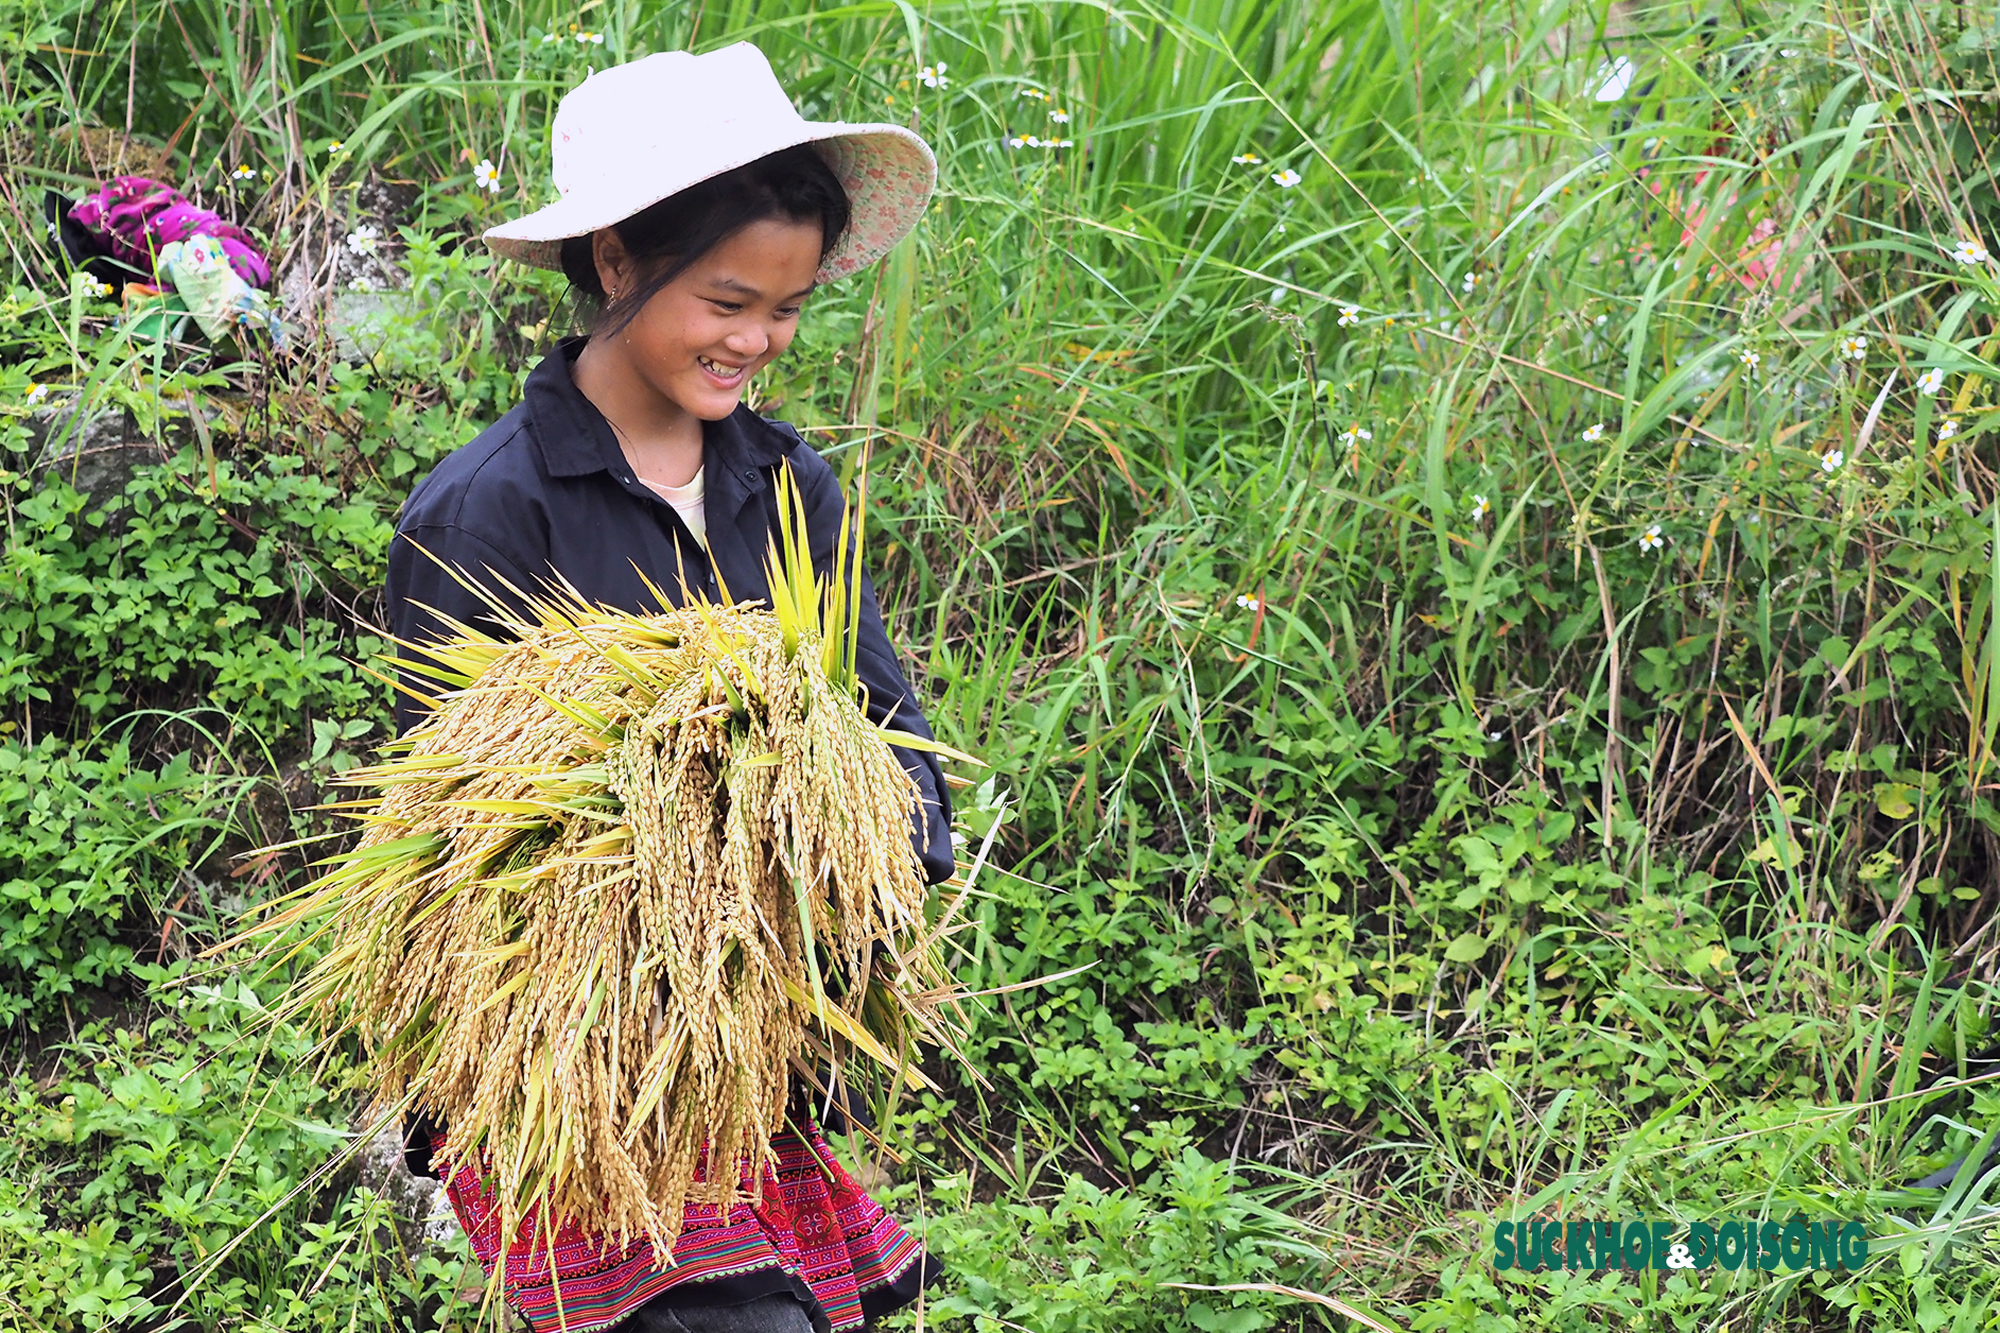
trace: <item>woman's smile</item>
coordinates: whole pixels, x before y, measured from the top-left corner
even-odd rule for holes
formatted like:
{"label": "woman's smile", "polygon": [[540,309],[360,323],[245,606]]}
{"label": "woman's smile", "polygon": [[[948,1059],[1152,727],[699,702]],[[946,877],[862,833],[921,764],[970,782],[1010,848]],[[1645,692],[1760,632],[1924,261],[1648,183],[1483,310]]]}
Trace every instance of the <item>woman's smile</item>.
{"label": "woman's smile", "polygon": [[735,364],[706,356],[697,356],[697,362],[718,389],[733,389],[739,387],[749,370],[749,365]]}

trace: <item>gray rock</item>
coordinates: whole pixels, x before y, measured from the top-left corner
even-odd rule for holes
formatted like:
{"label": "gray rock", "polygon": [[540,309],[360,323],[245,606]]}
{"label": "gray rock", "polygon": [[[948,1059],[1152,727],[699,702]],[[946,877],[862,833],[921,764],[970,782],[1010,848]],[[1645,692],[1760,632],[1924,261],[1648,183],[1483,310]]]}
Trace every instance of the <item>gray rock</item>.
{"label": "gray rock", "polygon": [[[32,471],[46,481],[61,479],[88,497],[92,509],[118,502],[140,466],[165,461],[159,444],[141,434],[130,413],[123,408],[91,409],[72,425],[78,409],[72,404],[40,409],[32,413],[25,422],[31,444]],[[184,420],[164,427],[168,457],[188,436]]]}
{"label": "gray rock", "polygon": [[413,1258],[428,1252],[442,1255],[461,1231],[441,1181],[416,1177],[407,1168],[399,1126],[391,1122],[370,1139],[358,1156],[359,1183],[388,1201],[405,1248]]}

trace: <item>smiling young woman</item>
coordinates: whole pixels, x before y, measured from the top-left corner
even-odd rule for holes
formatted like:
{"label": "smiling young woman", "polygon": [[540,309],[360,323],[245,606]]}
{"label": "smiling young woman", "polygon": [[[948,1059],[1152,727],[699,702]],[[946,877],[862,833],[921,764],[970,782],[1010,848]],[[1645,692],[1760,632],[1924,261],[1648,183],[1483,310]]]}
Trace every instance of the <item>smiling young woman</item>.
{"label": "smiling young woman", "polygon": [[[535,593],[565,582],[592,602],[638,613],[661,610],[660,599],[760,600],[770,595],[763,562],[778,521],[777,469],[793,469],[816,573],[831,573],[845,506],[832,470],[789,425],[760,417],[741,402],[750,377],[787,350],[812,290],[870,265],[915,223],[933,186],[935,165],[923,141],[899,126],[804,122],[754,46],[741,44],[701,56],[667,52],[600,72],[563,98],[553,129],[557,203],[485,233],[500,255],[565,272],[592,312],[588,334],[566,339],[528,375],[522,402],[448,458],[413,492],[398,521],[386,593],[394,634],[406,646],[444,638],[453,622],[504,634],[487,599],[519,613]],[[672,1255],[657,1255],[644,1237],[622,1243],[531,1214],[517,1235],[504,1237],[475,1152],[445,1161],[446,1129],[420,1108],[405,1130],[413,1171],[445,1174],[448,1194],[481,1262],[534,1333],[584,1333],[617,1325],[637,1333],[845,1333],[911,1301],[935,1274],[916,1241],[845,1173],[824,1136],[842,1112],[795,1091],[771,1161],[710,1161],[709,1170],[738,1170],[754,1202],[727,1208],[689,1203]],[[871,718],[923,738],[931,734],[900,670],[864,571],[857,664]],[[898,749],[922,796],[911,844],[932,883],[953,874],[947,788],[931,753]],[[405,731],[422,714],[427,657],[412,647],[412,692],[397,707]]]}

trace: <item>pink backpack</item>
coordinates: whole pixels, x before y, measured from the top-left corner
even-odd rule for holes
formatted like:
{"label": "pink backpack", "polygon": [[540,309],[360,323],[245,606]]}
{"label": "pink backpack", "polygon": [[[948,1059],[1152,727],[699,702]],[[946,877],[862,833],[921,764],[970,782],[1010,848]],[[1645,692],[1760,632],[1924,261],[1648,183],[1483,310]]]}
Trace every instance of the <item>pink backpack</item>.
{"label": "pink backpack", "polygon": [[70,207],[69,217],[100,240],[116,259],[150,272],[156,272],[156,257],[166,246],[199,232],[219,239],[232,268],[251,286],[261,288],[270,284],[270,267],[242,229],[221,219],[215,212],[196,207],[172,187],[139,176],[122,176]]}

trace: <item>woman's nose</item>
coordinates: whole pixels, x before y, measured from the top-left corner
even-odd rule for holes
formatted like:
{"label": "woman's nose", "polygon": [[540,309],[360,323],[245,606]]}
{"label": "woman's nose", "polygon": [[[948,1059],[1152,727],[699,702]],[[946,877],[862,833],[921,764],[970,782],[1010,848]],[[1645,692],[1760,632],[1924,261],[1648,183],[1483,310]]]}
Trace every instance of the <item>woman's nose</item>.
{"label": "woman's nose", "polygon": [[725,341],[730,350],[738,355],[753,358],[761,356],[770,344],[769,333],[759,325],[751,325],[731,332]]}

